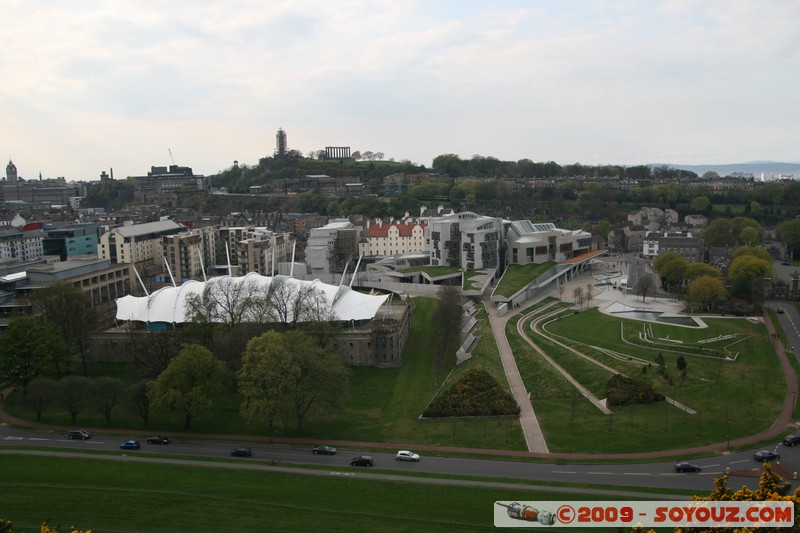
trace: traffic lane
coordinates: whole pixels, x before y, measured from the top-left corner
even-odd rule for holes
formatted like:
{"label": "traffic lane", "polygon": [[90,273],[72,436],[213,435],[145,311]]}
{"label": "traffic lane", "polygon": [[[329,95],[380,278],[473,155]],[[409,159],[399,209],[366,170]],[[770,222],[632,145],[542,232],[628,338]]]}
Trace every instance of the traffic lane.
{"label": "traffic lane", "polygon": [[[690,460],[703,468],[703,472],[690,474],[676,473],[674,469],[675,462],[611,464],[564,464],[427,456],[417,463],[396,461],[394,454],[342,449],[335,455],[314,455],[309,448],[294,448],[289,446],[205,441],[173,441],[168,445],[148,445],[144,442],[140,451],[125,451],[132,454],[144,452],[172,455],[192,455],[206,457],[229,456],[231,450],[241,445],[250,447],[253,451],[253,460],[338,467],[347,466],[352,458],[362,454],[373,456],[374,468],[402,471],[515,479],[530,481],[548,481],[670,488],[688,488],[704,491],[713,487],[713,477],[720,476],[728,467],[734,472],[750,471],[754,474],[745,480],[753,489],[757,484],[757,474],[762,465],[752,459],[755,449],[731,454],[727,456],[696,459]],[[16,430],[5,426],[0,431],[0,445],[13,446],[41,446],[119,451],[119,445],[125,438],[96,436],[88,440],[71,440],[62,435]],[[800,450],[776,444],[764,448],[777,450],[782,456],[779,462],[789,472],[800,470]]]}

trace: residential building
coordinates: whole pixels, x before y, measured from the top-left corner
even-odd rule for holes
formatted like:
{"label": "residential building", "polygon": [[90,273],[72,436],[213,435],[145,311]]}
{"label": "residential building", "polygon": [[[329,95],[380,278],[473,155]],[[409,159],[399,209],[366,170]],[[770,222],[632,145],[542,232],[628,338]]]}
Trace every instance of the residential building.
{"label": "residential building", "polygon": [[101,236],[97,254],[99,258],[109,260],[113,263],[128,263],[133,264],[141,276],[153,276],[163,273],[163,256],[162,237],[171,235],[186,229],[172,220],[163,220],[161,221],[135,225],[127,225],[110,229]]}
{"label": "residential building", "polygon": [[642,254],[644,257],[653,258],[671,252],[679,253],[689,262],[704,262],[705,258],[705,251],[703,239],[693,237],[691,233],[687,232],[673,232],[655,233],[651,232],[647,236],[643,243]]}
{"label": "residential building", "polygon": [[237,243],[237,249],[239,272],[242,275],[253,272],[266,276],[272,276],[278,272],[278,263],[291,261],[293,242],[290,234],[274,232],[262,227],[249,228],[244,238]]}
{"label": "residential building", "polygon": [[427,250],[426,235],[427,225],[408,219],[401,222],[391,222],[384,223],[381,219],[373,223],[367,221],[367,226],[364,232],[364,236],[359,244],[359,256],[391,256]]}
{"label": "residential building", "polygon": [[693,229],[704,229],[707,225],[707,219],[704,215],[696,214],[688,215],[684,216],[684,221],[687,226]]}
{"label": "residential building", "polygon": [[7,263],[38,261],[42,259],[44,255],[44,250],[43,243],[46,233],[40,229],[27,230],[9,225],[0,226],[0,263],[9,264]]}
{"label": "residential building", "polygon": [[[164,274],[170,274],[177,284],[190,279],[199,280],[204,279],[204,275],[208,272],[207,267],[213,266],[216,260],[217,243],[220,231],[214,226],[207,226],[161,237],[162,255],[169,267],[169,272],[164,269]],[[165,282],[171,281],[164,276],[160,281]]]}

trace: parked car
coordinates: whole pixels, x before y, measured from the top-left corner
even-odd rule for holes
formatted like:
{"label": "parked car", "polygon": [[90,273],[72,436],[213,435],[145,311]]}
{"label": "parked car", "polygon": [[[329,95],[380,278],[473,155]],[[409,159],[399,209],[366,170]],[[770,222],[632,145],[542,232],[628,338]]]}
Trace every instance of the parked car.
{"label": "parked car", "polygon": [[373,467],[373,460],[371,456],[362,455],[351,460],[350,463],[351,466],[360,466]]}
{"label": "parked car", "polygon": [[782,440],[782,444],[792,447],[798,444],[800,444],[800,435],[794,434],[790,435],[789,435]]}
{"label": "parked car", "polygon": [[689,462],[680,462],[675,465],[676,472],[682,473],[695,472],[699,472],[702,470],[700,466]]}
{"label": "parked car", "polygon": [[169,438],[161,436],[152,436],[147,438],[147,443],[150,444],[166,445],[170,443],[170,442]]}
{"label": "parked car", "polygon": [[137,440],[129,440],[119,445],[120,449],[129,450],[138,450],[140,447],[140,442]]}
{"label": "parked car", "polygon": [[333,455],[337,453],[337,449],[328,445],[317,445],[312,448],[312,453],[315,454]]}
{"label": "parked car", "polygon": [[762,450],[754,454],[754,459],[761,462],[765,461],[769,461],[776,460],[780,458],[780,454],[769,450]]}
{"label": "parked car", "polygon": [[79,429],[73,429],[68,432],[68,439],[76,439],[83,440],[90,439],[91,437],[90,433],[87,431]]}
{"label": "parked car", "polygon": [[233,450],[232,451],[230,455],[236,457],[249,457],[253,454],[251,448],[247,447],[241,447]]}
{"label": "parked car", "polygon": [[399,450],[396,455],[396,460],[401,461],[408,461],[417,462],[422,458],[417,454],[407,450]]}

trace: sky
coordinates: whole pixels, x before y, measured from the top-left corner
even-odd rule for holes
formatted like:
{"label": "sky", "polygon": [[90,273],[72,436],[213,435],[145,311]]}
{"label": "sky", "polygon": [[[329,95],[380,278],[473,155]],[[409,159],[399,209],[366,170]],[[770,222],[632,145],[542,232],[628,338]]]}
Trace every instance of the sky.
{"label": "sky", "polygon": [[722,164],[764,160],[799,162],[800,153],[800,3],[796,0],[555,1],[385,0],[358,1],[252,0],[83,0],[76,2],[37,0],[0,0],[4,23],[0,49],[0,149],[26,179],[64,177],[68,180],[99,179],[100,172],[113,170],[115,179],[146,174],[150,167],[174,164],[192,167],[196,174],[211,175],[238,164],[257,165],[259,158],[273,154],[277,129],[285,129],[289,148],[306,154],[330,146],[349,146],[352,151],[384,152],[385,157],[429,166],[439,154],[590,164]]}

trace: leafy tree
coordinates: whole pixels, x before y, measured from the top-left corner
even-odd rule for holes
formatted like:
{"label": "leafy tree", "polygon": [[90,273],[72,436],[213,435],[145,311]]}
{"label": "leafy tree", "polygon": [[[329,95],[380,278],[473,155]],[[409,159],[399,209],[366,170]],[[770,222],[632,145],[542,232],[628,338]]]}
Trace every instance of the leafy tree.
{"label": "leafy tree", "polygon": [[693,262],[689,262],[686,266],[684,275],[686,280],[694,280],[706,276],[721,279],[722,273],[713,266],[706,263]]}
{"label": "leafy tree", "polygon": [[281,421],[281,415],[286,409],[294,415],[298,433],[302,433],[305,420],[310,414],[341,409],[349,386],[349,371],[334,352],[320,348],[313,339],[302,331],[293,330],[285,332],[270,331],[252,339],[248,344],[242,359],[242,367],[237,374],[239,390],[244,399],[241,407],[242,417],[251,422],[260,421],[266,423],[268,430],[273,430]]}
{"label": "leafy tree", "polygon": [[653,263],[653,268],[659,275],[664,285],[670,289],[676,287],[680,286],[683,281],[686,277],[686,271],[688,263],[684,257],[676,252],[668,252],[655,259]]}
{"label": "leafy tree", "polygon": [[[800,489],[792,490],[791,483],[784,481],[778,474],[774,472],[771,464],[765,462],[759,481],[759,486],[755,491],[744,485],[736,492],[728,486],[729,475],[725,475],[715,478],[714,482],[715,488],[708,496],[693,496],[692,501],[790,501],[794,503],[795,509],[800,505]],[[708,528],[694,528],[690,530],[700,533],[715,533],[721,531],[734,531],[734,529],[724,529],[716,527]],[[752,531],[767,533],[779,533],[787,530],[783,528],[759,528]],[[796,530],[800,525],[800,515],[795,511],[794,518],[795,522],[791,530]],[[751,531],[743,529],[735,529],[735,531]],[[675,533],[681,532],[680,527]]]}
{"label": "leafy tree", "polygon": [[122,403],[125,393],[125,385],[123,381],[116,378],[106,377],[102,377],[92,381],[90,388],[90,401],[93,407],[104,416],[108,425],[111,425],[111,417],[113,409]]}
{"label": "leafy tree", "polygon": [[227,367],[206,348],[197,344],[185,346],[156,379],[148,384],[148,397],[153,409],[161,409],[183,414],[185,428],[189,428],[192,420],[209,411],[212,405],[212,397],[226,391],[230,376]]}
{"label": "leafy tree", "polygon": [[724,285],[719,277],[701,276],[693,281],[689,287],[686,294],[686,298],[690,305],[695,306],[699,309],[706,311],[713,310],[719,304],[727,299],[727,295]]}
{"label": "leafy tree", "polygon": [[485,370],[473,369],[467,372],[455,383],[434,399],[423,414],[427,417],[470,416],[482,416],[515,415],[521,410],[510,392],[504,388],[496,378]]}
{"label": "leafy tree", "polygon": [[765,282],[766,278],[774,277],[772,265],[772,260],[768,261],[754,255],[745,254],[737,256],[731,263],[728,272],[728,279],[732,287],[732,294],[734,297],[752,301],[757,303],[762,302],[765,296]]}
{"label": "leafy tree", "polygon": [[792,257],[800,257],[800,216],[793,219],[779,223],[776,228],[777,237],[788,247],[791,253]]}
{"label": "leafy tree", "polygon": [[[90,300],[88,295],[73,285],[65,282],[55,284],[49,287],[33,291],[29,297],[35,308],[41,311],[44,322],[59,330],[64,340],[71,346],[77,349],[81,359],[84,376],[88,376],[87,355],[89,336],[98,326],[97,313]],[[60,373],[60,366],[55,369]]]}
{"label": "leafy tree", "polygon": [[694,212],[702,214],[706,213],[710,210],[711,203],[708,197],[704,196],[697,196],[691,200],[690,209]]}
{"label": "leafy tree", "polygon": [[682,378],[685,379],[687,372],[688,364],[684,356],[680,354],[676,361],[676,365],[679,372]]}
{"label": "leafy tree", "polygon": [[89,388],[91,383],[88,378],[81,376],[67,376],[59,380],[57,390],[62,406],[70,416],[72,423],[75,424],[78,414],[87,406],[90,396]]}
{"label": "leafy tree", "polygon": [[42,416],[46,410],[52,406],[56,399],[57,381],[45,378],[35,380],[30,383],[28,387],[25,403],[29,408],[33,410],[36,415],[38,423],[42,421]]}
{"label": "leafy tree", "polygon": [[732,256],[734,259],[745,255],[748,255],[756,257],[766,262],[771,264],[773,260],[772,256],[766,249],[758,247],[744,246],[740,246],[733,251]]}
{"label": "leafy tree", "polygon": [[26,395],[28,384],[44,370],[49,362],[63,359],[63,354],[67,352],[66,345],[54,329],[31,317],[20,317],[12,322],[3,335],[0,344],[0,376],[4,376],[7,381],[22,388],[23,399]]}

